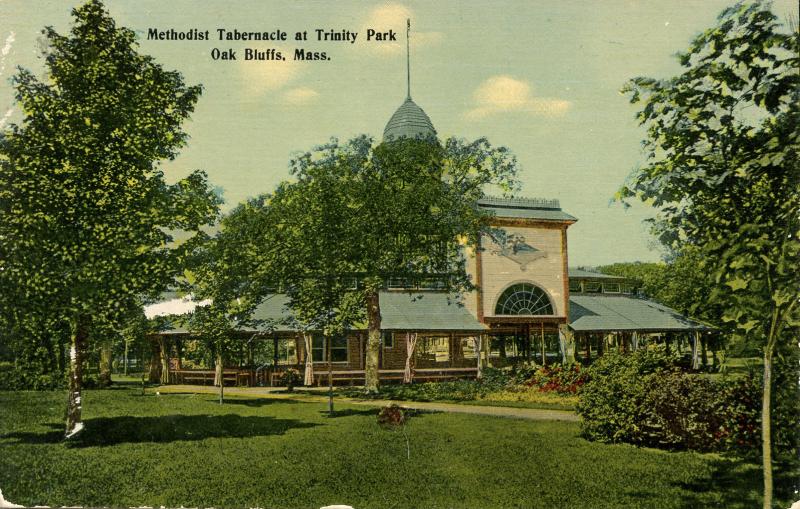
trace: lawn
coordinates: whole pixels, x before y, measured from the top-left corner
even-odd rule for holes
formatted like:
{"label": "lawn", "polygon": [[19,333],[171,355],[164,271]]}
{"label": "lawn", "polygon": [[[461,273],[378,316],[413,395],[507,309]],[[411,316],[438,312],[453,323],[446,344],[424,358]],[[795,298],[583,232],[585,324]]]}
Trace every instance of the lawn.
{"label": "lawn", "polygon": [[550,508],[640,507],[644,508],[757,507],[760,478],[757,466],[711,455],[666,452],[629,446],[590,443],[578,437],[578,426],[573,423],[540,422],[471,415],[432,413],[413,416],[405,430],[411,448],[408,460],[404,433],[382,429],[376,422],[376,410],[340,405],[334,418],[326,416],[324,404],[291,400],[241,398],[219,405],[213,395],[143,395],[136,386],[85,392],[84,399],[86,430],[73,444],[61,442],[65,396],[60,392],[0,392],[0,488],[7,499],[25,505],[196,506],[294,508],[317,508],[326,504],[345,503],[358,508],[486,508],[505,507]]}

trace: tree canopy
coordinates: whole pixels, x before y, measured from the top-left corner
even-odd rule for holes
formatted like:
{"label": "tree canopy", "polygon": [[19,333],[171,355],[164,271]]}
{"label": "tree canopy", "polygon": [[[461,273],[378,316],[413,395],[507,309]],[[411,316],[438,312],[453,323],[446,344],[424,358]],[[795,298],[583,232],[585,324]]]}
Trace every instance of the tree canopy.
{"label": "tree canopy", "polygon": [[[69,35],[59,35],[52,27],[43,30],[49,45],[46,57],[47,80],[39,80],[30,72],[21,68],[14,79],[17,100],[24,115],[21,125],[10,125],[0,137],[0,293],[8,322],[19,325],[29,323],[38,315],[55,316],[71,330],[74,361],[78,360],[93,321],[117,323],[137,298],[163,288],[179,267],[182,254],[191,241],[177,247],[170,232],[181,231],[195,232],[215,218],[219,201],[208,188],[205,173],[197,171],[173,184],[167,184],[158,162],[175,158],[188,139],[181,125],[190,115],[201,93],[201,86],[187,86],[178,72],[165,70],[149,56],[139,54],[133,30],[117,27],[99,0],[93,0],[72,11],[75,21]],[[79,413],[68,421],[68,431],[75,429]]]}
{"label": "tree canopy", "polygon": [[771,365],[776,343],[789,337],[788,330],[798,327],[798,294],[796,268],[800,260],[800,163],[798,159],[800,115],[800,39],[796,26],[787,32],[765,2],[738,3],[722,12],[717,25],[700,34],[678,58],[685,71],[671,79],[635,78],[625,88],[634,103],[643,104],[637,118],[648,130],[644,145],[648,163],[635,171],[619,193],[621,199],[636,197],[657,207],[661,213],[653,227],[669,247],[691,246],[701,253],[700,267],[713,276],[716,284],[710,298],[725,306],[724,319],[764,347],[764,393],[762,423],[765,490],[764,507],[771,507],[772,492],[770,422]]}

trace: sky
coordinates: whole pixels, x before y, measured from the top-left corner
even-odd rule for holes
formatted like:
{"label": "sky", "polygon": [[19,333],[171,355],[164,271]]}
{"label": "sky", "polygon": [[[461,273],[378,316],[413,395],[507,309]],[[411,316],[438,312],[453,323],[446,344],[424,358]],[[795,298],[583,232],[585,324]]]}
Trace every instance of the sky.
{"label": "sky", "polygon": [[[196,169],[206,170],[213,185],[222,188],[226,211],[247,198],[273,190],[277,183],[287,178],[290,157],[335,137],[345,140],[365,132],[379,140],[386,123],[406,97],[405,24],[411,18],[411,96],[427,112],[441,139],[487,137],[493,144],[507,146],[518,156],[523,197],[558,198],[564,210],[579,219],[568,231],[570,265],[593,266],[625,261],[657,261],[661,255],[642,221],[654,212],[644,204],[626,209],[611,199],[630,173],[646,162],[640,145],[645,133],[635,122],[636,108],[619,89],[636,75],[667,79],[681,71],[673,54],[686,49],[693,37],[712,25],[730,0],[659,0],[437,1],[371,2],[367,1],[253,0],[105,0],[115,22],[138,33],[141,52],[152,55],[163,67],[181,72],[187,84],[203,84],[204,92],[186,129],[191,138],[176,160],[162,164],[168,179],[174,181]],[[21,120],[10,81],[17,65],[44,75],[40,50],[41,29],[48,25],[65,34],[69,29],[75,0],[0,0],[0,126]],[[217,29],[264,32],[286,31],[287,41],[219,41]],[[209,30],[210,41],[147,40],[149,28],[161,31]],[[245,48],[281,51],[286,61],[244,61]],[[354,41],[316,41],[316,30],[358,33]],[[773,11],[782,19],[798,13],[795,0],[774,0]],[[294,48],[327,53],[328,61],[294,61]],[[379,33],[395,31],[397,41],[366,40],[370,27]],[[238,60],[212,59],[215,48],[223,53],[232,48]],[[296,32],[307,31],[307,41],[294,41]]]}

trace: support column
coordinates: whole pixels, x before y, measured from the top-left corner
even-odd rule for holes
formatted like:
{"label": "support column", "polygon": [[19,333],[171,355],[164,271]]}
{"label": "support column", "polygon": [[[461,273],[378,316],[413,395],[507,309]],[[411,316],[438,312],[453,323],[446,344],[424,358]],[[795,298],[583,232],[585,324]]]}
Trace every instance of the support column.
{"label": "support column", "polygon": [[540,322],[541,340],[541,355],[542,365],[546,365],[546,351],[545,338],[543,322]]}
{"label": "support column", "polygon": [[586,333],[585,333],[581,336],[583,336],[585,343],[585,354],[584,359],[587,364],[592,361],[591,360],[591,342],[590,335]]}
{"label": "support column", "polygon": [[702,334],[700,338],[701,346],[701,364],[705,369],[708,365],[707,356],[707,335]]}

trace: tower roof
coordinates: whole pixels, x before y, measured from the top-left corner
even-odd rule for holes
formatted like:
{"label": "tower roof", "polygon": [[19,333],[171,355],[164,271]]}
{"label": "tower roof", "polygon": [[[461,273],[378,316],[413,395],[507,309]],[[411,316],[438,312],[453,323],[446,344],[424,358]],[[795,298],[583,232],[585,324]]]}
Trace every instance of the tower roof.
{"label": "tower roof", "polygon": [[386,126],[383,133],[384,140],[393,139],[397,139],[403,137],[414,138],[421,137],[426,138],[430,136],[436,136],[436,132],[427,114],[408,96],[403,103],[392,116]]}

